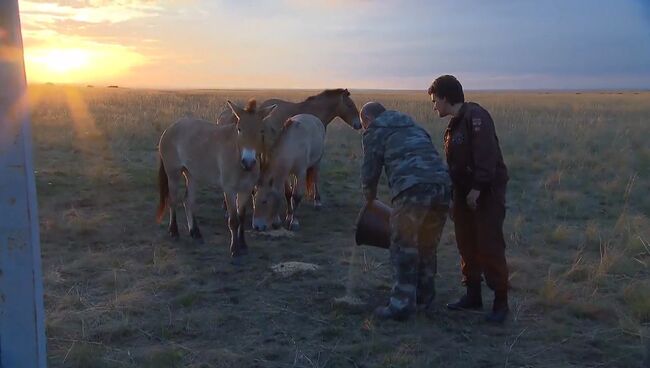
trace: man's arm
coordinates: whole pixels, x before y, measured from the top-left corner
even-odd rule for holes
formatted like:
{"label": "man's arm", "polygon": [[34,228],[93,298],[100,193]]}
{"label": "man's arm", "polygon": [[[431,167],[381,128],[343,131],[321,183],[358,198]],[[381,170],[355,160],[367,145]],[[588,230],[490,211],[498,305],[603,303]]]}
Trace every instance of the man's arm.
{"label": "man's arm", "polygon": [[470,120],[471,127],[469,127],[471,136],[474,167],[473,179],[471,188],[477,191],[481,191],[487,188],[492,182],[495,175],[498,156],[498,144],[495,132],[494,122],[487,111],[481,109],[473,113]]}
{"label": "man's arm", "polygon": [[363,136],[362,142],[363,154],[363,162],[361,170],[361,179],[363,195],[367,201],[371,201],[377,198],[377,187],[384,163],[383,158],[383,143],[379,141],[379,138],[375,131],[366,131]]}

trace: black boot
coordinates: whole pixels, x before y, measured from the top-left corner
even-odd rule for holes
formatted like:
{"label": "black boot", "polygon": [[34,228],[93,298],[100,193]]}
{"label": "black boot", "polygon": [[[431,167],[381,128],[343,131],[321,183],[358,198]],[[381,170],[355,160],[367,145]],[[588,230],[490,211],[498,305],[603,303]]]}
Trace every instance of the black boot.
{"label": "black boot", "polygon": [[482,302],[481,289],[481,284],[477,283],[469,284],[468,282],[466,295],[460,298],[459,302],[453,303],[448,303],[446,308],[453,310],[480,310],[483,306]]}
{"label": "black boot", "polygon": [[492,310],[486,317],[486,321],[490,322],[499,323],[503,323],[508,315],[509,310],[507,296],[507,291],[506,290],[502,291],[495,291],[495,297],[493,306]]}
{"label": "black boot", "polygon": [[408,319],[411,314],[411,310],[407,308],[401,310],[393,309],[390,304],[382,307],[375,308],[374,315],[376,318],[384,320],[391,319],[398,321],[404,321]]}
{"label": "black boot", "polygon": [[416,306],[417,310],[423,311],[427,311],[431,306],[435,298],[435,285],[433,277],[428,277],[424,276],[422,277],[418,277],[418,281],[416,295]]}
{"label": "black boot", "polygon": [[417,309],[423,311],[428,310],[432,305],[435,298],[435,289],[418,289],[417,294],[416,301]]}

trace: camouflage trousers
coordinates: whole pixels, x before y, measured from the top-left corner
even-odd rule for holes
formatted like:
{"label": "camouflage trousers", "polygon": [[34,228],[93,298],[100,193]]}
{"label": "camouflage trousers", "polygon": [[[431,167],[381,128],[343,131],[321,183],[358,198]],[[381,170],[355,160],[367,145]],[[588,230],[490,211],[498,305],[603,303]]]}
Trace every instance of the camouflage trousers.
{"label": "camouflage trousers", "polygon": [[436,251],[446,220],[449,207],[450,192],[449,188],[443,185],[423,184],[408,189],[392,200],[393,208],[390,220],[391,243],[390,250],[391,263],[393,267],[395,283],[392,289],[389,306],[393,311],[415,310],[415,304],[429,306],[435,295],[435,277],[437,270],[437,260]]}

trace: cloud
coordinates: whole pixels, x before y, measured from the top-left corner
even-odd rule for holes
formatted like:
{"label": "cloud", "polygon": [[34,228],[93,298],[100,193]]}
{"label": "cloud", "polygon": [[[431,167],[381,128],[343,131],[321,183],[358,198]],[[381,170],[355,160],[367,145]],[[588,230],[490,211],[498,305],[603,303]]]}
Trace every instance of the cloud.
{"label": "cloud", "polygon": [[85,1],[66,0],[52,1],[26,0],[20,2],[22,30],[25,47],[25,59],[29,80],[36,81],[78,82],[97,79],[97,71],[101,69],[103,78],[114,77],[126,73],[134,67],[147,64],[149,60],[136,45],[151,43],[149,39],[141,37],[120,37],[121,29],[129,29],[126,25],[145,18],[157,17],[164,11],[158,1],[144,0],[120,0],[114,1],[92,0]]}
{"label": "cloud", "polygon": [[20,8],[22,16],[28,25],[41,25],[46,24],[50,25],[59,22],[68,20],[85,23],[118,23],[138,18],[150,17],[159,15],[162,8],[154,2],[148,1],[117,1],[113,2],[103,1],[92,1],[88,3],[81,1],[56,2],[46,1],[41,2],[37,1],[29,0],[20,2]]}

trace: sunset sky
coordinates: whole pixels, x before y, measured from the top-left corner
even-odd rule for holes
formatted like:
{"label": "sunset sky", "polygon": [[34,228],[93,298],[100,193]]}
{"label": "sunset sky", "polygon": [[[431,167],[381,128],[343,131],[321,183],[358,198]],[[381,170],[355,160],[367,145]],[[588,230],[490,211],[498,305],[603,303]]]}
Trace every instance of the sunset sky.
{"label": "sunset sky", "polygon": [[441,74],[454,73],[468,89],[531,89],[650,88],[650,0],[515,0],[432,0],[428,1],[316,0],[237,1],[207,0],[19,0],[28,81],[166,88],[320,88],[334,87],[403,89],[426,89],[433,78]]}

